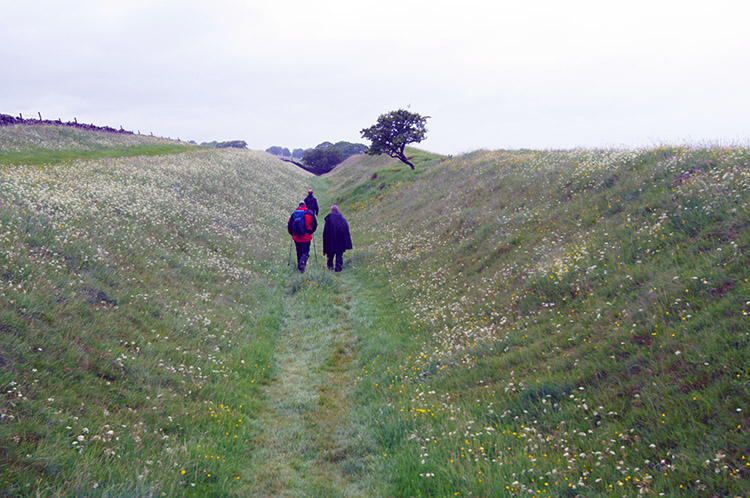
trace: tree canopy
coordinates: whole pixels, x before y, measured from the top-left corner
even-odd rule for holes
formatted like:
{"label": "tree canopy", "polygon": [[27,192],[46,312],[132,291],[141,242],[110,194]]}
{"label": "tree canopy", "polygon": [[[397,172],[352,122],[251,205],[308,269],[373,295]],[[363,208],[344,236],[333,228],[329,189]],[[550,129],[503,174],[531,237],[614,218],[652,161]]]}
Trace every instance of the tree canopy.
{"label": "tree canopy", "polygon": [[292,155],[289,150],[288,148],[279,146],[274,146],[267,148],[265,151],[276,156],[288,157],[292,157]]}
{"label": "tree canopy", "polygon": [[409,161],[404,152],[407,144],[421,142],[426,136],[426,120],[430,117],[422,115],[401,109],[380,116],[375,125],[361,130],[361,135],[372,142],[366,153],[372,155],[386,154],[400,160],[414,169],[414,164]]}
{"label": "tree canopy", "polygon": [[305,152],[302,158],[302,161],[305,165],[307,170],[318,175],[326,173],[332,169],[343,160],[343,155],[341,151],[332,147],[318,147]]}
{"label": "tree canopy", "polygon": [[291,153],[288,148],[279,146],[273,146],[266,149],[267,152],[282,158],[290,158],[293,160],[299,160],[302,164],[292,161],[307,170],[319,175],[326,173],[333,169],[336,165],[353,155],[363,154],[367,151],[368,147],[361,143],[352,143],[344,141],[333,143],[329,141],[324,141],[316,146],[314,149],[307,149],[295,148]]}

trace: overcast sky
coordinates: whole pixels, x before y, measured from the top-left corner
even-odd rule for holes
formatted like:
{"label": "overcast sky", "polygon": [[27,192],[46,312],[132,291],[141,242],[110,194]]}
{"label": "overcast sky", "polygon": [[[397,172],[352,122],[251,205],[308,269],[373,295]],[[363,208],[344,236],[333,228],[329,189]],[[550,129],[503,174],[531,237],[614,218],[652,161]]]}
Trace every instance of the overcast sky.
{"label": "overcast sky", "polygon": [[381,114],[404,107],[428,117],[428,137],[419,148],[452,155],[479,149],[631,147],[671,144],[750,145],[750,0],[220,0],[0,0],[0,113],[86,122],[186,140],[204,141],[245,140],[253,150],[271,147],[310,148],[324,141],[366,142],[359,131],[373,124]]}

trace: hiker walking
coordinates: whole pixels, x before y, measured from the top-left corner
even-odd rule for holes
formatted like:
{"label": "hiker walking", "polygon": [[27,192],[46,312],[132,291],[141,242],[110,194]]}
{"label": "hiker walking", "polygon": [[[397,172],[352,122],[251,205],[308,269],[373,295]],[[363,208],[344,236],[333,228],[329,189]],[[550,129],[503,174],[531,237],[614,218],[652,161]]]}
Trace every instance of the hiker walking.
{"label": "hiker walking", "polygon": [[288,222],[288,232],[292,237],[295,244],[297,257],[297,267],[300,272],[304,273],[309,254],[310,245],[313,238],[313,234],[317,228],[317,221],[314,213],[308,209],[304,201],[299,203],[298,207],[291,215]]}
{"label": "hiker walking", "polygon": [[307,208],[313,212],[317,217],[319,214],[319,209],[318,205],[317,200],[313,195],[313,190],[309,190],[307,196],[304,201]]}
{"label": "hiker walking", "polygon": [[335,272],[341,272],[343,264],[343,253],[353,248],[348,224],[345,218],[339,211],[337,206],[333,205],[329,214],[325,218],[325,223],[323,235],[323,252],[327,257],[327,265],[328,269],[334,269],[334,257],[335,259]]}

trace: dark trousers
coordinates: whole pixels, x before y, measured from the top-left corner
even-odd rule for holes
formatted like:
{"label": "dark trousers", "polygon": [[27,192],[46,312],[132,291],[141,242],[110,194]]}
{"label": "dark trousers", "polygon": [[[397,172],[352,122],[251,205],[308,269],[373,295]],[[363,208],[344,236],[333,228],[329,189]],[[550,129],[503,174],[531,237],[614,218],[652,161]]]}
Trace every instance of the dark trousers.
{"label": "dark trousers", "polygon": [[297,257],[297,266],[299,271],[304,272],[309,255],[309,251],[311,243],[309,242],[295,242],[296,251]]}
{"label": "dark trousers", "polygon": [[328,269],[334,269],[334,255],[335,257],[335,271],[339,273],[342,269],[343,263],[343,251],[335,254],[327,254],[327,265]]}

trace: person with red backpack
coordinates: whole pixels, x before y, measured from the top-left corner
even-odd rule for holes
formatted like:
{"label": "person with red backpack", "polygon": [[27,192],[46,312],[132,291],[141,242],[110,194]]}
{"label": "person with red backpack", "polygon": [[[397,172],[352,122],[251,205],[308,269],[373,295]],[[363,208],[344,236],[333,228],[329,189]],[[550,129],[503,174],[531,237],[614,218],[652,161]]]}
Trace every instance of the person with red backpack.
{"label": "person with red backpack", "polygon": [[303,200],[290,217],[288,223],[288,232],[292,237],[295,244],[297,256],[297,267],[300,272],[304,273],[309,254],[310,245],[313,235],[317,228],[317,220],[313,211],[309,210]]}

